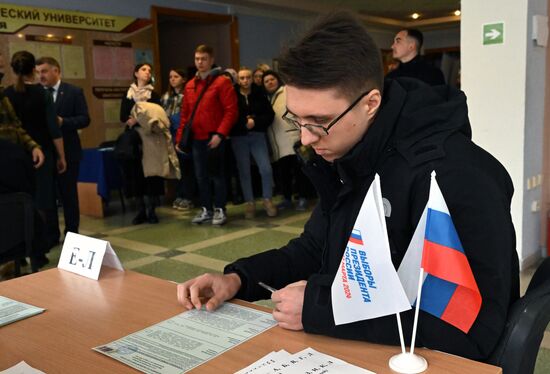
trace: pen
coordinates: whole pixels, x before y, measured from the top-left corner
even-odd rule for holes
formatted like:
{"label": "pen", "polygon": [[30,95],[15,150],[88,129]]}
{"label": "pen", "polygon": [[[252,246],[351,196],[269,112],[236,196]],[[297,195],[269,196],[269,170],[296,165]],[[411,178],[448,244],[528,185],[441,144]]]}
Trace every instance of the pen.
{"label": "pen", "polygon": [[271,292],[272,292],[272,293],[277,291],[278,290],[262,282],[258,282],[258,285]]}

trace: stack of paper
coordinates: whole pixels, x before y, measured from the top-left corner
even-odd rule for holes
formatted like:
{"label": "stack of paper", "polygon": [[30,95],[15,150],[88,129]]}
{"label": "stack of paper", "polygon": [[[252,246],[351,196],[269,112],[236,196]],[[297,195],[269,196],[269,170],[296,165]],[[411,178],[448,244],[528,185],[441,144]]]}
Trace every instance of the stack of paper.
{"label": "stack of paper", "polygon": [[235,373],[236,374],[270,374],[275,373],[279,374],[310,373],[308,372],[327,374],[333,373],[342,374],[376,374],[368,370],[358,367],[336,358],[316,351],[312,348],[308,348],[295,354],[291,354],[283,350],[276,352],[272,352],[262,358],[249,366]]}
{"label": "stack of paper", "polygon": [[10,299],[6,297],[0,296],[0,326],[3,326],[13,322],[19,321],[19,320],[30,317],[43,312],[45,309],[37,307]]}

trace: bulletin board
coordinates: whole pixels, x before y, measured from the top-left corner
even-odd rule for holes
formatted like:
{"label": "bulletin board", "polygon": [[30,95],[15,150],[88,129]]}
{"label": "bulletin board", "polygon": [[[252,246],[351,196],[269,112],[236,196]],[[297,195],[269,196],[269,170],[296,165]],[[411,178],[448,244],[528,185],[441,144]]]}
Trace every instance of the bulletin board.
{"label": "bulletin board", "polygon": [[[8,65],[13,53],[20,50],[26,50],[34,54],[36,58],[47,56],[55,57],[61,64],[62,80],[82,88],[88,104],[91,122],[89,127],[82,130],[80,136],[84,148],[96,147],[102,142],[115,139],[124,128],[119,121],[120,95],[132,83],[133,71],[136,61],[153,63],[153,35],[150,21],[80,12],[73,12],[50,9],[32,8],[34,15],[24,8],[0,3],[0,52],[4,57],[6,65],[3,86],[12,85],[16,79]],[[28,16],[28,22],[9,18],[10,14],[14,16]],[[118,26],[122,31],[105,31],[105,29],[117,30],[106,26]],[[50,27],[46,21],[50,20]],[[96,28],[94,24],[102,26]],[[18,12],[12,11],[15,7]]]}

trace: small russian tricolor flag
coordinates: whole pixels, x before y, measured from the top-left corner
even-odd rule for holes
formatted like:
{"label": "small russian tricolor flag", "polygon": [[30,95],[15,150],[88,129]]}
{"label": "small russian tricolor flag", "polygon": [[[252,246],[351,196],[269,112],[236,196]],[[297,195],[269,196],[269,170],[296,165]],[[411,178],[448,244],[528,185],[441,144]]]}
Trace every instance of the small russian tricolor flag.
{"label": "small russian tricolor flag", "polygon": [[420,308],[425,311],[449,323],[467,333],[476,319],[482,305],[482,298],[467,258],[440,189],[433,177],[429,198],[421,266],[427,274],[423,284]]}
{"label": "small russian tricolor flag", "polygon": [[362,245],[364,244],[362,238],[361,233],[359,230],[355,229],[353,229],[349,239],[349,241],[356,244]]}

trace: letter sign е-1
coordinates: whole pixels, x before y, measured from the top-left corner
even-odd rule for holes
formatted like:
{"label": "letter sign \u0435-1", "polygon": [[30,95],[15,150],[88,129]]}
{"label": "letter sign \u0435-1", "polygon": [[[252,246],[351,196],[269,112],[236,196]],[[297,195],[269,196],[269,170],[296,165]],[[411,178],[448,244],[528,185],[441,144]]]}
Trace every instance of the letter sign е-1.
{"label": "letter sign \u0435-1", "polygon": [[495,23],[483,24],[483,34],[482,38],[483,42],[483,45],[500,44],[504,44],[504,22],[497,22]]}
{"label": "letter sign \u0435-1", "polygon": [[123,270],[122,266],[116,254],[112,248],[109,242],[102,240],[81,235],[69,232],[66,236],[58,265],[58,268],[73,272],[83,276],[97,280],[102,266],[103,265],[115,268],[119,270]]}

